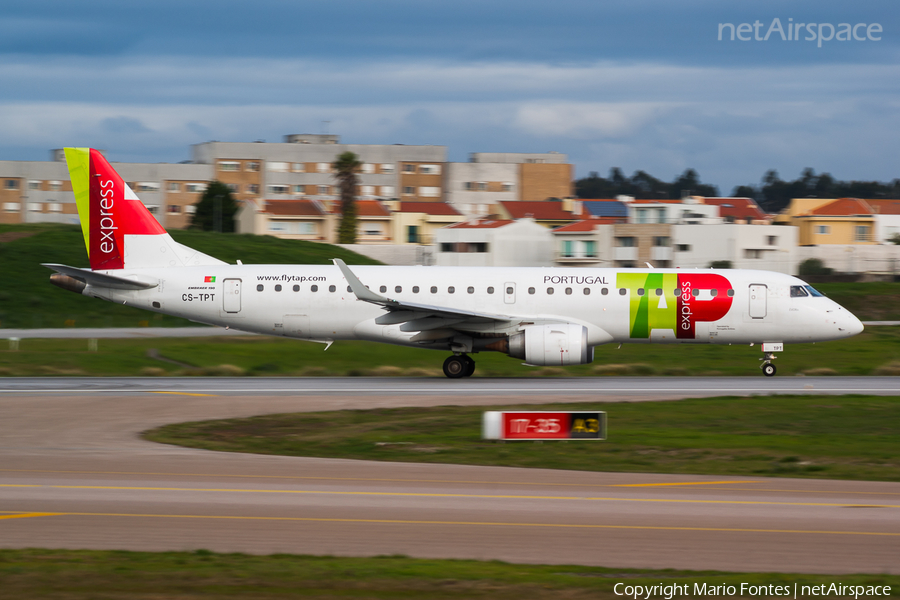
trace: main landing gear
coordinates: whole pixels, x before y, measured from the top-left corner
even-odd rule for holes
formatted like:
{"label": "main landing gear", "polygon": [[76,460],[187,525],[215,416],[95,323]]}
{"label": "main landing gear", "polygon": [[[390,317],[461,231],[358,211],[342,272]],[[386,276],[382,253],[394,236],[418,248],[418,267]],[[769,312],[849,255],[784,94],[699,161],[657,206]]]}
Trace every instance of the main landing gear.
{"label": "main landing gear", "polygon": [[475,361],[470,357],[464,354],[450,356],[444,361],[443,368],[444,374],[449,378],[461,378],[471,376],[475,370]]}

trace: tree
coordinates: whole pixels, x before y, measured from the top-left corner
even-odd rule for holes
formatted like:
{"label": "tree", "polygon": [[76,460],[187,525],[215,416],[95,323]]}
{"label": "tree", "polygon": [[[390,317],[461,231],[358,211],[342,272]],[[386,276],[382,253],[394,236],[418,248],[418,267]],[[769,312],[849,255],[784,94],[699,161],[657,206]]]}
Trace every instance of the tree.
{"label": "tree", "polygon": [[756,195],[756,190],[752,186],[742,185],[734,188],[731,197],[738,198],[751,198],[755,199]]}
{"label": "tree", "polygon": [[715,186],[701,183],[698,173],[694,169],[688,168],[671,184],[669,197],[673,199],[678,199],[682,197],[683,193],[687,193],[691,195],[714,197],[718,196],[718,188]]}
{"label": "tree", "polygon": [[356,172],[362,165],[355,153],[347,151],[338,156],[332,166],[333,166],[340,190],[342,214],[338,232],[338,242],[344,244],[352,244],[356,242],[357,228],[357,214],[355,200],[356,188],[358,184],[358,179]]}
{"label": "tree", "polygon": [[833,273],[833,269],[826,267],[821,259],[815,258],[809,258],[800,263],[798,270],[800,276],[819,275],[829,275]]}
{"label": "tree", "polygon": [[233,233],[235,229],[235,216],[239,208],[228,185],[214,179],[209,183],[200,200],[195,206],[196,210],[191,220],[190,228],[206,231],[215,231],[227,233]]}

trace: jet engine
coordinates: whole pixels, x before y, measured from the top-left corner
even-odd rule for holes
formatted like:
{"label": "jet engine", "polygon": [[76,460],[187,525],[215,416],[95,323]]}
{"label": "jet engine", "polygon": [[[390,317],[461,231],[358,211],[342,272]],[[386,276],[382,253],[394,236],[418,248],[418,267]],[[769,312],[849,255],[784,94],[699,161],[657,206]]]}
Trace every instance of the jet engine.
{"label": "jet engine", "polygon": [[558,366],[590,363],[593,359],[593,348],[587,345],[588,333],[585,326],[574,324],[529,325],[517,333],[508,337],[508,353],[511,357],[523,359],[527,364],[545,366]]}

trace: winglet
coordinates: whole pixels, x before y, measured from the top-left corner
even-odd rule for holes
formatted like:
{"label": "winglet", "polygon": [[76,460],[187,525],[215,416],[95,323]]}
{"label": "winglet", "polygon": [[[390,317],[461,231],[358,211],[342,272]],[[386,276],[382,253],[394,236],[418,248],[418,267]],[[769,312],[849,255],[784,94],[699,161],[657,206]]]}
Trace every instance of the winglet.
{"label": "winglet", "polygon": [[389,299],[373,292],[366,287],[361,282],[343,261],[343,260],[335,258],[333,262],[341,271],[348,283],[352,291],[359,300],[385,306],[396,306],[397,302]]}

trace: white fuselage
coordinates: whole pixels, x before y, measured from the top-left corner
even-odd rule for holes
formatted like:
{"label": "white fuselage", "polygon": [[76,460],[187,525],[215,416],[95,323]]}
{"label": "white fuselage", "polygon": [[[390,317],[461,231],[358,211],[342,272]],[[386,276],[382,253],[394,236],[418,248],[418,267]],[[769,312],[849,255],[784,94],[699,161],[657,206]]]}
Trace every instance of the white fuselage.
{"label": "white fuselage", "polygon": [[[466,331],[476,338],[495,339],[536,323],[562,321],[586,326],[589,346],[611,343],[795,343],[834,340],[852,336],[863,330],[857,317],[827,297],[796,294],[796,287],[809,288],[796,277],[765,271],[725,270],[505,268],[354,266],[352,271],[369,290],[397,301],[510,317],[507,323],[488,320],[466,324]],[[438,349],[453,349],[450,341],[413,339],[418,331],[404,331],[404,324],[383,324],[384,307],[358,300],[337,266],[289,265],[216,265],[195,267],[126,269],[113,272],[119,277],[140,276],[160,279],[159,286],[145,290],[119,290],[88,285],[83,294],[200,322],[252,332],[321,341],[359,339]],[[484,345],[470,347],[471,352],[485,349]]]}

